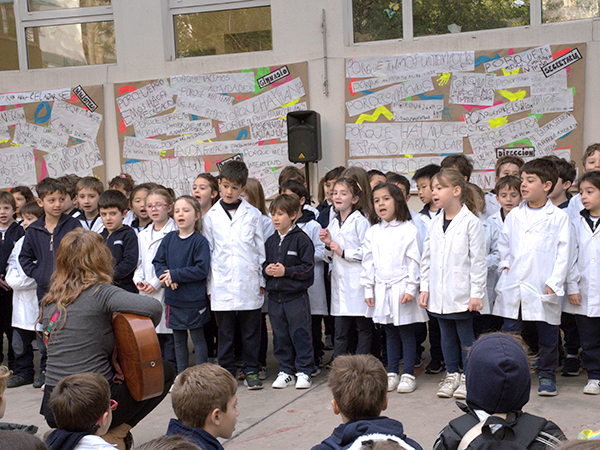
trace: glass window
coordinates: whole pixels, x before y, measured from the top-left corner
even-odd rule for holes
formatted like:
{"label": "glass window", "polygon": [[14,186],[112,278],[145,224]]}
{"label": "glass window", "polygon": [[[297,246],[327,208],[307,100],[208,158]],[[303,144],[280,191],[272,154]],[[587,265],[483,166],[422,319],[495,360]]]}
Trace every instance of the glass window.
{"label": "glass window", "polygon": [[15,18],[13,0],[0,0],[0,71],[11,70],[18,70],[19,68],[17,38]]}
{"label": "glass window", "polygon": [[28,61],[30,69],[116,63],[116,55],[114,27],[113,21],[105,21],[66,25],[26,28]]}
{"label": "glass window", "polygon": [[111,0],[28,0],[28,11],[44,11],[62,9],[85,7],[111,5]]}
{"label": "glass window", "polygon": [[403,38],[402,19],[402,1],[391,2],[388,0],[352,0],[353,20],[354,42],[361,42],[385,40],[399,39]]}
{"label": "glass window", "polygon": [[422,36],[473,31],[529,25],[530,21],[530,15],[529,0],[413,0],[413,18],[414,36]]}
{"label": "glass window", "polygon": [[272,50],[271,7],[261,7],[234,9],[228,10],[174,15],[176,54],[177,58],[212,55]]}
{"label": "glass window", "polygon": [[598,0],[542,0],[542,20],[545,23],[579,19],[599,17],[599,4]]}

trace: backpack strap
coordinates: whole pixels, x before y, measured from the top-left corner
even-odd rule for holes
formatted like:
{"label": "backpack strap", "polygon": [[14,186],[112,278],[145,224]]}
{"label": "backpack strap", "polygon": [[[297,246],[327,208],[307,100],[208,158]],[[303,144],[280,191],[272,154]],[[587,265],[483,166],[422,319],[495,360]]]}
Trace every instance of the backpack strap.
{"label": "backpack strap", "polygon": [[515,433],[515,441],[521,444],[527,449],[545,427],[547,423],[547,419],[526,413],[522,413],[518,418],[516,423],[512,427]]}
{"label": "backpack strap", "polygon": [[[464,434],[458,446],[457,450],[466,450],[473,440],[483,433],[483,427],[487,422],[489,418],[478,422]],[[498,417],[504,420],[506,419],[507,414],[495,414],[490,417]]]}

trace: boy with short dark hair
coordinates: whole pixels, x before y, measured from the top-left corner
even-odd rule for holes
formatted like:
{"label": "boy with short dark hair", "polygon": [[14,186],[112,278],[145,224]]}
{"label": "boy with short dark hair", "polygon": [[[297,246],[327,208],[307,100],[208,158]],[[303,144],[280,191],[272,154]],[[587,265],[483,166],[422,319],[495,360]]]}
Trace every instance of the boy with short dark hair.
{"label": "boy with short dark hair", "polygon": [[260,344],[261,310],[264,300],[264,279],[261,273],[262,265],[265,259],[262,213],[239,196],[245,188],[249,170],[242,161],[228,161],[222,167],[219,183],[221,199],[215,203],[204,217],[203,231],[211,249],[211,268],[207,290],[211,303],[211,310],[214,311],[219,325],[219,339],[218,356],[219,364],[235,375],[234,339],[236,323],[240,324],[242,339],[242,357],[245,364],[243,368],[246,386],[251,390],[262,389],[263,385],[258,376],[260,365],[258,359]]}
{"label": "boy with short dark hair", "polygon": [[138,289],[133,281],[133,276],[138,263],[139,251],[137,235],[133,229],[127,225],[123,225],[123,221],[127,213],[129,201],[124,194],[116,190],[107,190],[101,194],[98,203],[98,207],[103,224],[105,229],[100,233],[112,254],[114,266],[113,281],[114,285],[133,293],[138,293]]}
{"label": "boy with short dark hair", "polygon": [[564,159],[556,157],[551,158],[549,156],[544,158],[549,158],[554,162],[558,170],[558,180],[556,186],[550,194],[549,197],[553,204],[561,209],[566,209],[572,196],[568,192],[576,178],[576,169],[573,163],[569,162]]}
{"label": "boy with short dark hair", "polygon": [[439,212],[439,208],[435,204],[432,199],[431,178],[441,170],[440,166],[433,164],[429,164],[417,170],[413,176],[413,180],[416,184],[419,198],[424,205],[423,209],[419,213],[424,216],[423,218],[428,227],[432,218]]}
{"label": "boy with short dark hair", "polygon": [[[36,292],[36,282],[25,274],[18,260],[24,242],[24,236],[16,242],[8,261],[6,280],[13,290],[13,313],[12,317],[13,337],[13,349],[15,353],[15,372],[8,381],[7,388],[13,388],[34,383],[34,352],[32,342],[38,340],[38,346],[44,347],[40,334],[36,332],[36,325],[39,314],[39,305]],[[21,208],[22,226],[24,231],[44,214],[43,210],[35,201],[27,203]],[[40,372],[44,373],[46,362],[45,353],[41,353]]]}
{"label": "boy with short dark hair", "polygon": [[294,166],[285,166],[282,170],[279,176],[278,183],[280,187],[285,181],[290,180],[295,180],[301,182],[302,184],[306,184],[306,178],[302,170]]}
{"label": "boy with short dark hair", "polygon": [[78,219],[82,219],[84,213],[77,207],[78,203],[77,190],[77,184],[82,177],[72,174],[68,174],[58,178],[58,180],[64,183],[67,191],[65,198],[65,208],[64,213]]}
{"label": "boy with short dark hair", "polygon": [[266,260],[263,264],[263,275],[266,280],[266,289],[269,308],[269,315],[273,331],[274,354],[280,365],[280,369],[277,379],[273,382],[272,387],[282,389],[294,383],[294,373],[297,378],[295,389],[305,389],[311,387],[311,377],[314,367],[314,360],[312,348],[310,306],[308,291],[314,280],[314,246],[309,236],[293,223],[297,218],[300,208],[300,203],[296,195],[279,194],[270,205],[270,211],[276,232],[265,241]]}
{"label": "boy with short dark hair", "polygon": [[461,154],[453,154],[447,156],[442,160],[441,164],[441,168],[450,168],[458,170],[465,178],[468,183],[473,170],[473,164],[465,155]]}
{"label": "boy with short dark hair", "polygon": [[540,383],[538,394],[542,396],[557,396],[555,372],[558,366],[558,341],[561,312],[561,298],[565,293],[565,283],[571,263],[572,241],[570,220],[567,214],[552,204],[548,197],[558,179],[558,171],[554,163],[547,159],[535,159],[525,164],[521,170],[521,191],[524,201],[507,216],[498,240],[499,264],[500,277],[496,289],[497,296],[492,314],[504,317],[503,331],[520,331],[522,322],[530,322],[537,330],[540,353],[539,377]]}
{"label": "boy with short dark hair", "polygon": [[237,387],[237,382],[230,372],[219,366],[209,363],[205,363],[200,365],[189,367],[176,378],[171,392],[172,406],[177,419],[171,419],[167,431],[167,436],[180,435],[203,449],[224,450],[217,438],[230,439],[235,428],[238,414],[236,391]]}
{"label": "boy with short dark hair", "polygon": [[13,294],[12,290],[5,280],[7,270],[8,260],[15,244],[25,233],[23,229],[15,220],[16,203],[14,196],[9,192],[3,190],[0,194],[0,304],[0,364],[4,359],[3,346],[4,334],[6,334],[8,345],[7,353],[9,368],[14,365],[15,356],[13,351],[12,344],[13,333],[11,324],[13,305]]}
{"label": "boy with short dark hair", "polygon": [[[597,171],[600,171],[600,143],[595,143],[588,146],[585,151],[583,157],[583,172],[585,173]],[[569,215],[572,221],[579,220],[580,213],[584,208],[581,199],[581,194],[578,193],[572,197],[567,207],[566,211]]]}
{"label": "boy with short dark hair", "polygon": [[[524,163],[523,159],[517,156],[510,155],[506,155],[497,159],[495,166],[495,184],[503,177],[510,176],[520,177],[520,170]],[[488,218],[493,214],[500,210],[501,207],[497,199],[497,191],[493,189],[485,195],[486,211],[485,217]]]}
{"label": "boy with short dark hair", "polygon": [[335,429],[332,435],[321,443],[313,447],[312,450],[324,450],[333,449],[340,450],[350,448],[356,440],[370,436],[374,439],[383,435],[396,441],[404,448],[412,448],[416,450],[421,450],[421,446],[405,435],[402,424],[396,420],[381,416],[381,412],[387,408],[388,399],[387,390],[387,373],[382,363],[372,355],[343,355],[338,357],[333,361],[328,383],[333,395],[332,404],[334,414],[340,414],[343,423]]}
{"label": "boy with short dark hair", "polygon": [[112,421],[112,411],[117,408],[116,402],[111,401],[111,393],[109,384],[102,375],[95,373],[82,373],[65,377],[57,385],[52,392],[49,404],[58,428],[48,435],[46,442],[49,450],[88,450],[92,449],[105,450],[114,450],[115,447],[99,437],[107,433]]}
{"label": "boy with short dark hair", "polygon": [[101,233],[104,228],[98,209],[98,203],[100,195],[104,192],[104,186],[100,180],[92,176],[88,176],[80,179],[77,183],[77,193],[78,203],[84,214],[80,218],[80,222],[84,229]]}

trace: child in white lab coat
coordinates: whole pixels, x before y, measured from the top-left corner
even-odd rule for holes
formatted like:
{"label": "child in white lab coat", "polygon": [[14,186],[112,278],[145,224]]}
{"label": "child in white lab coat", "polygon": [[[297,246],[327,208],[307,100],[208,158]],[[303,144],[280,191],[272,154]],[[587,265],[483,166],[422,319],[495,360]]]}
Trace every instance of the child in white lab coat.
{"label": "child in white lab coat", "polygon": [[[399,393],[409,393],[416,389],[414,370],[417,348],[417,324],[425,323],[428,319],[426,311],[418,306],[417,298],[419,287],[419,276],[421,256],[418,231],[411,219],[411,215],[404,199],[403,193],[397,185],[386,183],[381,183],[373,188],[372,194],[375,212],[380,221],[367,230],[363,244],[363,253],[361,282],[365,290],[365,300],[368,306],[367,316],[372,318],[374,322],[385,326],[388,364],[388,392],[397,388]],[[401,377],[398,376],[401,353],[404,357],[404,369]]]}
{"label": "child in white lab coat", "polygon": [[447,373],[437,395],[443,398],[453,397],[460,399],[466,398],[465,376],[459,373],[459,363],[462,354],[463,370],[467,363],[467,350],[474,342],[473,317],[477,311],[487,312],[486,284],[487,272],[487,262],[486,241],[482,221],[476,216],[477,206],[463,175],[458,170],[445,168],[432,178],[433,202],[444,211],[434,217],[425,241],[421,266],[421,292],[419,298],[419,304],[437,318],[440,326],[442,347]]}
{"label": "child in white lab coat", "polygon": [[335,317],[334,357],[348,353],[349,338],[351,333],[357,333],[358,339],[356,354],[369,354],[371,347],[373,322],[365,316],[367,308],[365,304],[364,289],[360,283],[360,277],[362,270],[361,262],[363,255],[362,245],[366,231],[370,228],[370,221],[362,214],[362,209],[368,200],[364,190],[354,179],[343,177],[336,181],[333,193],[333,203],[337,213],[327,228],[321,230],[319,236],[325,245],[324,260],[332,264],[331,279],[331,315]]}
{"label": "child in white lab coat", "polygon": [[580,333],[581,345],[583,349],[583,361],[588,373],[588,382],[582,391],[586,394],[595,395],[600,394],[600,290],[598,289],[600,281],[600,271],[598,267],[600,260],[600,172],[586,172],[579,181],[579,187],[584,208],[580,211],[579,216],[572,221],[576,238],[576,264],[578,283],[574,285],[568,284],[568,303],[564,304],[563,311],[576,315],[577,324]]}
{"label": "child in white lab coat", "polygon": [[500,278],[496,287],[497,296],[493,311],[494,315],[504,317],[503,331],[519,331],[522,322],[531,322],[537,331],[540,357],[540,363],[538,371],[540,382],[538,394],[542,396],[557,396],[555,372],[558,365],[558,343],[561,314],[561,298],[564,294],[564,288],[572,258],[571,252],[572,240],[569,218],[567,214],[552,204],[548,197],[558,179],[558,171],[554,163],[547,159],[535,159],[525,164],[521,170],[521,193],[524,201],[507,216],[498,240]]}

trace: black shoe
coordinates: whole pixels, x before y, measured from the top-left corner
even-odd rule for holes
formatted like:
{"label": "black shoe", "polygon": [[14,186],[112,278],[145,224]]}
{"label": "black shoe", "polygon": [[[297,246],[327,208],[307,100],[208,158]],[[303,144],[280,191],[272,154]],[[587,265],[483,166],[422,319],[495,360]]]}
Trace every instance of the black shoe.
{"label": "black shoe", "polygon": [[246,374],[245,378],[244,383],[250,391],[251,390],[258,390],[263,389],[263,385],[261,380],[259,379],[258,374],[259,373],[251,372]]}
{"label": "black shoe", "polygon": [[9,379],[6,386],[8,388],[14,388],[26,385],[32,384],[34,380],[28,380],[24,378],[19,375],[14,375],[9,378]]}
{"label": "black shoe", "polygon": [[42,372],[38,378],[33,383],[33,387],[37,389],[38,389],[42,388],[45,384],[45,372]]}
{"label": "black shoe", "polygon": [[438,374],[444,371],[445,369],[445,363],[442,361],[436,359],[432,359],[425,369],[425,373],[430,374]]}
{"label": "black shoe", "polygon": [[561,375],[564,376],[576,376],[580,375],[581,371],[581,367],[580,362],[578,357],[566,357],[564,363]]}

